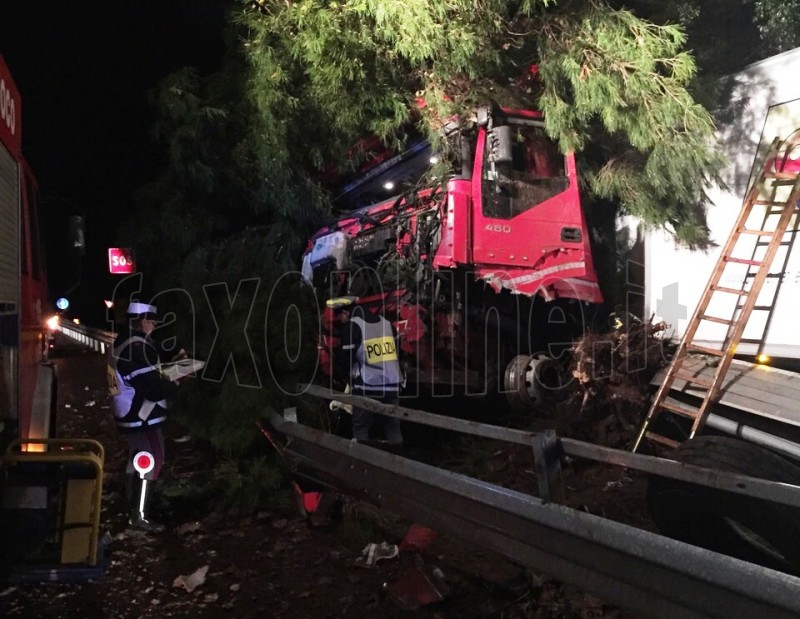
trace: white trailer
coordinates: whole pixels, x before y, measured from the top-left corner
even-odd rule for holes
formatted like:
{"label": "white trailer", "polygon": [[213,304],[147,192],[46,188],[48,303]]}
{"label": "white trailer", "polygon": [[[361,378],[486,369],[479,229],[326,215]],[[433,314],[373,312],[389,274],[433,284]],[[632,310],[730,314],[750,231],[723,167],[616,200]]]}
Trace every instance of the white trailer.
{"label": "white trailer", "polygon": [[[764,165],[766,152],[775,138],[784,139],[800,127],[800,80],[795,79],[800,72],[800,47],[753,64],[726,79],[725,84],[730,90],[728,111],[731,120],[719,124],[717,136],[729,162],[721,174],[726,187],[713,186],[709,191],[708,224],[716,247],[706,252],[694,251],[681,247],[664,231],[649,231],[644,234],[644,315],[670,324],[673,337],[682,336],[697,305],[741,208],[746,193],[758,170]],[[794,242],[796,235],[786,234],[786,244],[779,251],[746,329],[737,353],[743,355],[766,355],[772,358],[800,358],[800,323],[797,309],[800,305],[800,242]],[[693,340],[719,347],[725,335],[726,326],[704,323]],[[726,286],[740,289],[747,267],[732,265],[725,272]],[[711,307],[709,314],[727,315],[733,308]],[[765,207],[760,207],[752,216],[763,218]],[[753,243],[754,252],[763,251]],[[797,227],[793,220],[788,229]]]}
{"label": "white trailer", "polygon": [[[736,357],[722,379],[721,388],[700,435],[692,438],[686,419],[669,411],[655,418],[656,434],[667,435],[680,444],[668,456],[680,462],[765,478],[796,486],[800,483],[800,371],[800,356],[800,249],[797,237],[798,216],[794,214],[736,348]],[[719,122],[717,136],[728,162],[721,175],[724,186],[709,187],[710,204],[707,219],[715,248],[705,252],[679,247],[666,232],[649,230],[637,236],[637,260],[627,272],[644,275],[631,280],[629,300],[637,302],[645,317],[670,324],[669,334],[678,342],[685,334],[711,278],[742,209],[750,185],[761,176],[773,140],[784,140],[800,128],[800,47],[751,65],[725,80],[728,115]],[[762,502],[738,502],[726,493],[711,493],[690,485],[654,477],[648,489],[648,503],[659,530],[669,536],[800,574],[800,510]],[[675,378],[666,397],[682,411],[681,403],[693,410],[710,394],[700,383],[712,384],[721,355],[730,343],[726,322],[732,318],[745,297],[729,291],[749,290],[754,271],[745,264],[732,264],[728,259],[714,294],[691,341],[690,350],[715,354],[691,354],[680,366],[680,374],[692,382]],[[765,252],[765,244],[754,234],[740,236],[735,249],[726,256],[758,262]],[[755,202],[747,230],[775,230],[767,204]],[[766,186],[758,199],[766,202],[787,201],[789,195],[768,196]],[[661,385],[667,374],[666,368],[652,382]],[[800,162],[794,159],[792,174]]]}
{"label": "white trailer", "polygon": [[[729,162],[721,174],[726,187],[714,186],[709,189],[708,224],[716,247],[706,252],[681,247],[663,230],[650,230],[639,236],[644,276],[644,287],[631,286],[633,294],[644,291],[644,315],[670,324],[669,335],[677,341],[683,336],[742,207],[747,190],[765,163],[766,153],[775,138],[784,139],[800,127],[800,82],[794,78],[800,71],[800,52],[798,48],[750,65],[727,79],[730,120],[719,125],[717,136]],[[708,428],[745,438],[800,461],[800,373],[776,368],[800,369],[800,243],[796,233],[787,233],[746,327],[734,361],[722,384],[720,401],[706,422]],[[725,325],[702,322],[693,342],[720,349],[726,333]],[[722,286],[740,289],[748,267],[729,264],[724,272]],[[715,361],[700,356],[696,360],[694,371],[713,379]],[[686,396],[703,397],[703,390],[677,379],[672,390]],[[732,316],[736,299],[730,298],[730,307],[709,306],[708,315]],[[764,207],[755,206],[753,217],[765,217]],[[755,247],[755,236],[751,246],[755,258],[764,249]],[[659,384],[665,376],[663,371],[653,381]],[[796,217],[789,225],[789,231],[797,227]]]}

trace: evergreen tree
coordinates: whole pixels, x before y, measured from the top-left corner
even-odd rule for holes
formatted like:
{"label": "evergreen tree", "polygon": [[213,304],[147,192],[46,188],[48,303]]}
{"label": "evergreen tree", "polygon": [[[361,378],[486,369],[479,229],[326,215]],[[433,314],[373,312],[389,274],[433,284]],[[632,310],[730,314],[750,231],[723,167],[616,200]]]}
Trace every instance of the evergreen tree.
{"label": "evergreen tree", "polygon": [[800,0],[755,0],[755,18],[767,50],[772,53],[779,53],[800,46]]}
{"label": "evergreen tree", "polygon": [[[243,11],[238,21],[247,28],[246,52],[251,66],[250,91],[260,122],[266,152],[292,154],[292,146],[280,150],[280,143],[299,145],[307,157],[275,158],[277,166],[299,162],[320,166],[326,161],[337,160],[356,137],[369,131],[391,141],[412,117],[420,98],[424,98],[421,126],[435,137],[445,118],[463,114],[491,98],[501,104],[542,109],[549,133],[566,150],[592,150],[584,176],[590,195],[617,203],[621,210],[638,216],[651,225],[669,227],[681,241],[701,246],[707,239],[703,211],[704,185],[713,178],[721,160],[713,145],[713,123],[707,111],[693,100],[687,89],[697,70],[691,56],[682,49],[686,39],[681,27],[648,23],[627,10],[596,0],[577,2],[488,0],[477,5],[469,1],[365,0],[325,3],[309,0],[288,3],[262,1]],[[534,64],[540,67],[541,86],[533,82],[527,68]]]}
{"label": "evergreen tree", "polygon": [[[245,450],[257,437],[253,425],[268,403],[280,409],[296,381],[306,379],[314,360],[315,300],[280,275],[297,267],[307,238],[324,217],[330,200],[319,182],[320,172],[332,162],[346,164],[358,139],[373,133],[389,143],[402,141],[410,122],[436,140],[443,123],[457,113],[468,123],[475,107],[490,102],[545,111],[548,132],[566,150],[575,149],[580,156],[585,202],[601,213],[634,213],[653,226],[667,227],[682,241],[700,246],[707,242],[703,190],[721,163],[714,146],[712,116],[689,94],[698,74],[695,62],[686,50],[687,32],[703,43],[703,11],[719,0],[686,0],[680,3],[556,0],[447,0],[350,0],[333,2],[261,0],[241,3],[228,31],[229,53],[219,72],[205,77],[187,69],[168,78],[153,96],[161,117],[155,132],[167,154],[162,176],[138,192],[138,208],[121,231],[121,242],[137,247],[143,270],[157,275],[149,284],[152,291],[179,287],[190,292],[197,314],[195,353],[202,355],[212,351],[217,333],[211,316],[224,317],[234,334],[248,329],[261,388],[242,389],[241,377],[228,370],[221,383],[199,380],[187,392],[181,414],[194,433],[227,452]],[[243,280],[260,280],[249,314],[222,295],[206,295],[204,286],[225,283],[232,295]],[[237,355],[251,354],[241,336],[224,344]],[[292,346],[274,345],[287,326]],[[301,320],[287,324],[284,319],[295,309]],[[700,57],[713,58],[705,50],[695,46]],[[271,294],[280,278],[280,295]]]}

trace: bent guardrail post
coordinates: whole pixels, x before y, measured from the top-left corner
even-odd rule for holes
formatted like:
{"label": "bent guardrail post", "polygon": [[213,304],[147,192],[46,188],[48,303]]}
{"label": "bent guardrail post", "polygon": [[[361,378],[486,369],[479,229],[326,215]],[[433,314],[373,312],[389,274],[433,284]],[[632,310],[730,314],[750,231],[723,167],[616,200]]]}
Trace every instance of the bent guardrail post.
{"label": "bent guardrail post", "polygon": [[561,476],[561,459],[563,455],[563,448],[554,430],[546,430],[537,434],[533,437],[532,444],[534,455],[534,463],[537,475],[539,497],[545,501],[565,502],[565,494]]}

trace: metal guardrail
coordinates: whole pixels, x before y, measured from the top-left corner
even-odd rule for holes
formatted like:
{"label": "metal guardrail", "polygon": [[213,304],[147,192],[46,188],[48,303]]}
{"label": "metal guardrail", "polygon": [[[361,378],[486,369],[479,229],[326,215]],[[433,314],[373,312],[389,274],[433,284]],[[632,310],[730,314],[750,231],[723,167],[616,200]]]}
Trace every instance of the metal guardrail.
{"label": "metal guardrail", "polygon": [[345,489],[400,514],[503,555],[513,561],[569,583],[620,606],[654,617],[673,619],[712,617],[730,619],[760,617],[796,619],[800,614],[800,578],[758,566],[649,532],[395,455],[291,422],[274,413],[270,418],[271,427],[288,439],[281,452],[303,468],[314,471],[314,478],[337,488]]}
{"label": "metal guardrail", "polygon": [[114,332],[89,327],[73,323],[63,323],[59,325],[59,331],[68,337],[87,346],[97,352],[105,354],[108,347],[112,345],[116,335]]}
{"label": "metal guardrail", "polygon": [[[797,507],[800,507],[800,487],[792,485],[680,462],[664,458],[642,455],[567,438],[558,438],[558,447],[565,455],[618,466],[650,474],[662,476]],[[541,434],[486,424],[434,414],[401,406],[386,405],[370,398],[335,392],[317,385],[300,385],[305,394],[354,405],[382,414],[413,422],[472,435],[533,447]]]}

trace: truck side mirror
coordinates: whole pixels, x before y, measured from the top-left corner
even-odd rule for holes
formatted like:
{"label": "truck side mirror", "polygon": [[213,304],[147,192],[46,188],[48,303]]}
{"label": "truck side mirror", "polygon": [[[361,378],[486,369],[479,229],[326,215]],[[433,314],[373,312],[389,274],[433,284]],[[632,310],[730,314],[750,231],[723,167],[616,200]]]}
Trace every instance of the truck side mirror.
{"label": "truck side mirror", "polygon": [[69,216],[68,227],[68,239],[71,250],[82,257],[85,253],[85,232],[84,217],[77,215]]}

